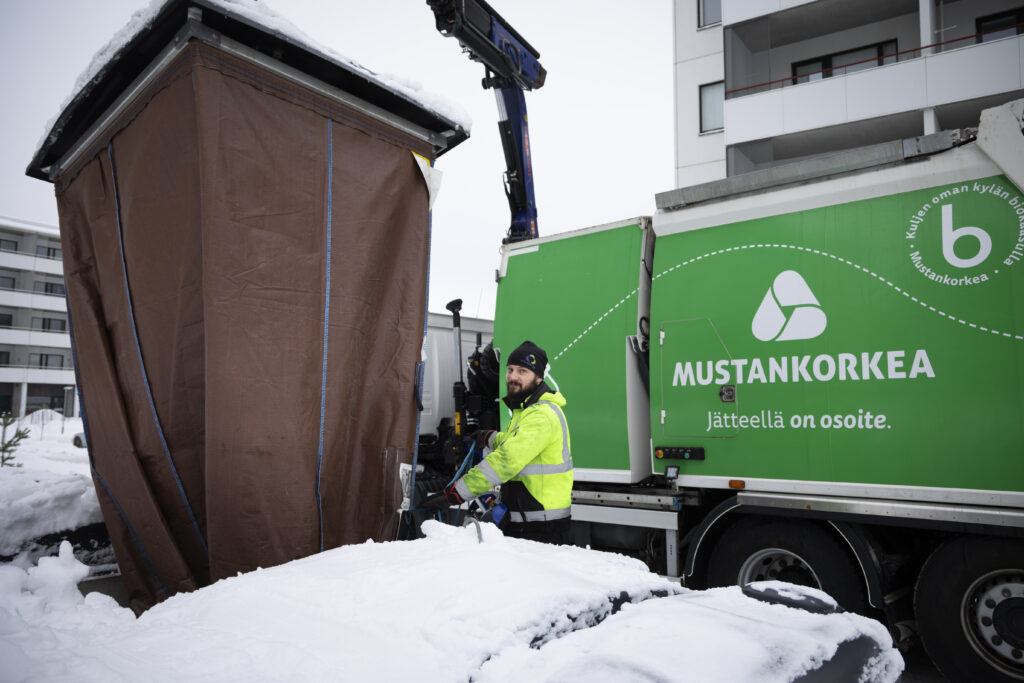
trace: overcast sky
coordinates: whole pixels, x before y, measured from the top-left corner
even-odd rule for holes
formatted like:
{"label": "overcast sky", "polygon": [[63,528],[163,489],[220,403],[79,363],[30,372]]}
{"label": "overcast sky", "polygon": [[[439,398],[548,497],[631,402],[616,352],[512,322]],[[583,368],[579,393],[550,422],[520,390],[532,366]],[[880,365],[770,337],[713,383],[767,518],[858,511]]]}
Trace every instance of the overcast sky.
{"label": "overcast sky", "polygon": [[[526,93],[541,236],[654,213],[654,194],[673,188],[672,0],[491,0],[491,4],[538,50],[549,76],[543,89]],[[269,0],[266,4],[320,43],[374,70],[411,80],[463,107],[473,120],[472,138],[441,158],[436,166],[445,174],[442,189],[434,205],[430,310],[440,312],[451,298],[464,298],[464,315],[493,317],[500,242],[510,224],[502,183],[504,159],[497,133],[497,111],[493,94],[479,87],[484,68],[461,54],[457,41],[437,33],[426,0]],[[0,179],[0,215],[57,226],[57,214],[52,185],[23,175],[42,137],[96,53],[148,0],[0,0]]]}

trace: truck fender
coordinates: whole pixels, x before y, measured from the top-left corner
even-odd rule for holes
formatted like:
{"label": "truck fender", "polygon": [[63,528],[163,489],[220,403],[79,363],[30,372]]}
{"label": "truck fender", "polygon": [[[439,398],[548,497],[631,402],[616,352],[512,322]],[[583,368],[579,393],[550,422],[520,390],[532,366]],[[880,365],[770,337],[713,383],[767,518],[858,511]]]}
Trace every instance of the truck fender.
{"label": "truck fender", "polygon": [[[864,580],[869,604],[876,609],[884,609],[884,596],[881,579],[882,570],[876,553],[868,539],[852,524],[830,520],[826,520],[852,552]],[[738,508],[742,507],[745,514],[760,514],[760,509],[743,505],[737,496],[732,496],[716,505],[687,535],[683,542],[688,545],[686,561],[683,570],[683,576],[688,578],[694,574],[697,558],[700,553],[702,544],[709,535],[713,527]],[[775,516],[779,516],[776,511],[770,511]]]}
{"label": "truck fender", "polygon": [[715,506],[701,521],[698,525],[689,531],[683,541],[684,545],[688,544],[688,548],[686,560],[683,570],[683,577],[690,578],[694,573],[696,561],[702,543],[707,536],[713,525],[730,512],[741,505],[736,496],[732,496]]}
{"label": "truck fender", "polygon": [[854,525],[848,523],[829,520],[829,524],[833,527],[848,546],[855,557],[865,581],[869,606],[884,611],[885,605],[881,576],[883,571],[870,538],[863,533]]}

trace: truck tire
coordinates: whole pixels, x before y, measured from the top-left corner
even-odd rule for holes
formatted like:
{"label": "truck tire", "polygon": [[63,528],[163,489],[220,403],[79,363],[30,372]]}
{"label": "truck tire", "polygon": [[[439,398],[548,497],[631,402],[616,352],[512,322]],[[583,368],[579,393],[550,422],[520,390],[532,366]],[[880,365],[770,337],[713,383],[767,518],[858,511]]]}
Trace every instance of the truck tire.
{"label": "truck tire", "polygon": [[921,569],[915,591],[915,610],[919,633],[925,649],[940,671],[952,681],[1024,681],[1024,544],[1021,540],[990,537],[960,537],[947,542],[934,551]]}
{"label": "truck tire", "polygon": [[862,613],[867,609],[864,577],[857,567],[848,548],[833,534],[819,524],[801,520],[743,517],[726,529],[711,551],[708,568],[709,586],[743,585],[757,581],[777,580],[824,590],[845,610]]}

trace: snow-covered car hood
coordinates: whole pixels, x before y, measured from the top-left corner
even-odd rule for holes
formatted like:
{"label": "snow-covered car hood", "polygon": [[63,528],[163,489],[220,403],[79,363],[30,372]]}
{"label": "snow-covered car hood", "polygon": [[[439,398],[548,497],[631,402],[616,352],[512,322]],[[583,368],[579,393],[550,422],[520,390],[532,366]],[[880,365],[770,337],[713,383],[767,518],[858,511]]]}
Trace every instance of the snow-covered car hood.
{"label": "snow-covered car hood", "polygon": [[81,681],[136,680],[158,681],[385,680],[452,681],[483,680],[730,680],[787,681],[831,657],[841,643],[866,635],[878,645],[869,669],[875,681],[894,681],[904,667],[884,628],[870,619],[848,614],[820,615],[752,600],[733,588],[694,593],[648,571],[643,563],[621,555],[506,538],[493,525],[482,525],[482,543],[473,528],[457,528],[427,521],[423,540],[342,547],[284,565],[223,580],[193,593],[176,595],[138,617],[97,592],[82,598],[74,586],[89,571],[63,546],[59,557],[44,558],[29,571],[0,565],[0,679],[14,682],[34,677]]}

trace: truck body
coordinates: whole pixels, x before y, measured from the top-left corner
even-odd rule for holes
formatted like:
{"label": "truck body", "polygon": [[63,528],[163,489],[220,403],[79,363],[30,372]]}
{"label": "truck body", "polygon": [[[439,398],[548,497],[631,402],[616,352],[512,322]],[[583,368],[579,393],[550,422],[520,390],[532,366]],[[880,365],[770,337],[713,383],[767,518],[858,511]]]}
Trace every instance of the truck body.
{"label": "truck body", "polygon": [[777,578],[824,588],[847,607],[885,618],[898,638],[919,631],[928,652],[948,677],[1024,681],[1024,265],[1024,139],[1020,131],[1024,101],[985,111],[979,128],[907,139],[657,195],[658,214],[504,246],[499,278],[494,347],[500,356],[528,338],[548,350],[548,381],[567,397],[576,478],[573,512],[580,542],[632,552],[696,587]]}

